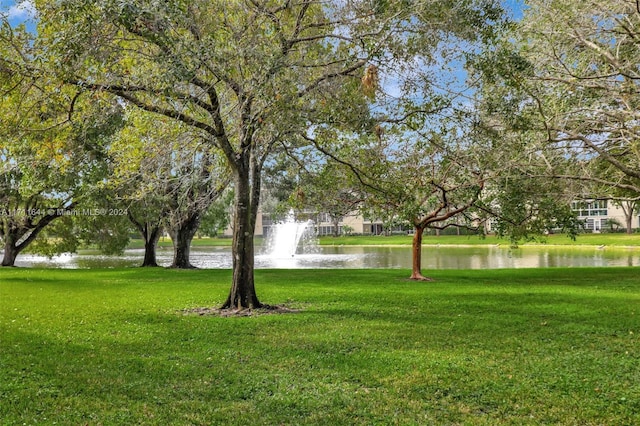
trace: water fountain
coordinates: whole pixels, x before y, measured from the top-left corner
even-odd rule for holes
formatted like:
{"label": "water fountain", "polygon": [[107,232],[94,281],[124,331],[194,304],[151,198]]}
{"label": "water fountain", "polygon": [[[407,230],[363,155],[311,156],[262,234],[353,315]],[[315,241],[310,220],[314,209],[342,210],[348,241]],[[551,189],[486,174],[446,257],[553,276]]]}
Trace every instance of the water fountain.
{"label": "water fountain", "polygon": [[313,221],[309,220],[304,222],[296,221],[293,210],[290,210],[285,221],[272,226],[269,232],[265,245],[265,255],[274,258],[288,258],[303,254],[307,254],[315,252],[317,247],[317,241]]}

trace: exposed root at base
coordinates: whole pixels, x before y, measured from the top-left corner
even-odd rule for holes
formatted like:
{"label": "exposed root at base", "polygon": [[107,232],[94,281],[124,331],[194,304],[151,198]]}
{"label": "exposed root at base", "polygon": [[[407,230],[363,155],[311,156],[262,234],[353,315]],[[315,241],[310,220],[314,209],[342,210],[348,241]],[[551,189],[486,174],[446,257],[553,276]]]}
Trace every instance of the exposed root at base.
{"label": "exposed root at base", "polygon": [[226,309],[205,307],[186,309],[181,311],[183,315],[211,316],[226,317],[238,317],[257,316],[275,314],[297,313],[302,311],[298,309],[295,309],[280,305],[263,305],[259,308],[248,309],[224,308]]}
{"label": "exposed root at base", "polygon": [[413,277],[406,278],[411,281],[431,282],[436,281],[432,278],[421,276],[416,276],[418,277],[411,276]]}

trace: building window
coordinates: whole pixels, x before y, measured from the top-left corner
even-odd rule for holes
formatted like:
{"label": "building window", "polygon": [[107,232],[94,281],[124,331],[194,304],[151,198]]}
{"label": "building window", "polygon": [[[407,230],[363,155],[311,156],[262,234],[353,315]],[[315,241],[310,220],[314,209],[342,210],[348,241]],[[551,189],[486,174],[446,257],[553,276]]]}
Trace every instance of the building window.
{"label": "building window", "polygon": [[573,211],[577,213],[579,217],[608,216],[608,200],[594,200],[592,201],[576,201],[572,202],[571,206]]}

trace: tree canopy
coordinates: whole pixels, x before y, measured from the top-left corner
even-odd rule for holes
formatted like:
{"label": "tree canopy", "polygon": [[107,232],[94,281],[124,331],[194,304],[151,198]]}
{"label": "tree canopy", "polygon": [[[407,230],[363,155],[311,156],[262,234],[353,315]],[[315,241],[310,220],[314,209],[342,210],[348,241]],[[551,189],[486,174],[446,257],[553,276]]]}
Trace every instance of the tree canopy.
{"label": "tree canopy", "polygon": [[640,15],[637,2],[629,0],[574,2],[569,5],[563,2],[531,0],[514,37],[518,44],[517,52],[524,67],[509,71],[513,81],[518,81],[518,89],[526,94],[529,115],[539,132],[546,148],[561,152],[573,161],[563,169],[550,171],[557,177],[590,182],[591,197],[602,197],[640,199],[640,190],[638,104],[638,85],[640,78],[637,66],[640,56],[637,40]]}

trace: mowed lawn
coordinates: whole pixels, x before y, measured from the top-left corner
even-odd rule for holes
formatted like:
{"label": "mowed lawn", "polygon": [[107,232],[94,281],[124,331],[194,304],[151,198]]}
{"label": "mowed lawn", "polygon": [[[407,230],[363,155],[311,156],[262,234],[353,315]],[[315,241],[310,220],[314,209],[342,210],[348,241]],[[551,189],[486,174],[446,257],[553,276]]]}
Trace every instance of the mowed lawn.
{"label": "mowed lawn", "polygon": [[249,425],[429,425],[640,425],[640,269],[598,268],[464,271],[433,271],[434,282],[407,282],[408,270],[260,270],[256,274],[258,292],[263,302],[300,309],[295,313],[226,318],[183,314],[184,309],[221,305],[228,291],[231,274],[228,270],[181,271],[160,269],[80,270],[0,269],[0,423],[4,425]]}

